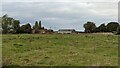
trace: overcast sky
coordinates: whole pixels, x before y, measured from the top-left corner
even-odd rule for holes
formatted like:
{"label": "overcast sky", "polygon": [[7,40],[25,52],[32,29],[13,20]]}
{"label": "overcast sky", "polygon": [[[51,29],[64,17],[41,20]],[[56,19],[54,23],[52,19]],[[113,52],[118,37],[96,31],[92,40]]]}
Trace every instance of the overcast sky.
{"label": "overcast sky", "polygon": [[21,24],[26,24],[24,23],[29,22],[32,26],[36,20],[41,20],[42,22],[42,26],[46,27],[44,28],[48,28],[52,27],[52,29],[57,30],[63,28],[72,28],[78,30],[84,30],[83,25],[85,23],[88,21],[90,21],[94,22],[98,26],[102,23],[106,23],[106,24],[111,21],[117,21],[118,19],[118,3],[116,2],[117,0],[114,2],[82,2],[50,2],[19,2],[21,0],[15,0],[18,2],[3,2],[2,5],[2,14],[7,14],[12,17],[21,21]]}
{"label": "overcast sky", "polygon": [[118,3],[120,1],[118,0],[1,0],[4,2],[114,2]]}

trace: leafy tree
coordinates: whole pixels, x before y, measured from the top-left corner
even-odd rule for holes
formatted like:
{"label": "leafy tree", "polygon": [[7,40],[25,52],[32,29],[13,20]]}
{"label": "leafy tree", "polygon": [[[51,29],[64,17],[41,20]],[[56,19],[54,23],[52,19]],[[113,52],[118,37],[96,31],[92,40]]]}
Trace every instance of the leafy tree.
{"label": "leafy tree", "polygon": [[97,26],[94,30],[94,32],[100,32],[100,28],[98,27]]}
{"label": "leafy tree", "polygon": [[20,21],[18,20],[14,20],[13,25],[14,34],[15,33],[19,33],[20,29]]}
{"label": "leafy tree", "polygon": [[102,32],[106,32],[106,27],[104,23],[102,24],[98,27],[101,33]]}
{"label": "leafy tree", "polygon": [[2,33],[7,33],[8,29],[7,31],[8,24],[8,20],[7,22],[8,15],[7,14],[3,16],[2,19]]}
{"label": "leafy tree", "polygon": [[94,32],[94,31],[96,27],[95,23],[91,22],[86,22],[88,23],[85,23],[83,27],[85,28],[85,32],[89,33]]}
{"label": "leafy tree", "polygon": [[39,21],[39,27],[41,30],[41,21]]}
{"label": "leafy tree", "polygon": [[10,32],[12,27],[11,27],[14,20],[14,19],[10,17],[9,18],[7,14],[3,16],[2,19],[2,33],[9,33]]}
{"label": "leafy tree", "polygon": [[33,29],[41,29],[41,22],[40,20],[38,24],[38,21],[36,21],[34,27],[33,25]]}
{"label": "leafy tree", "polygon": [[120,25],[118,26],[116,32],[117,30],[117,34],[120,34]]}
{"label": "leafy tree", "polygon": [[107,31],[110,32],[116,31],[116,30],[119,25],[117,22],[111,22],[107,24]]}
{"label": "leafy tree", "polygon": [[28,22],[27,24],[23,25],[20,27],[21,33],[31,33],[31,29],[32,31],[31,26]]}
{"label": "leafy tree", "polygon": [[2,32],[5,33],[19,33],[20,29],[20,21],[18,20],[13,19],[15,18],[8,17],[8,15],[6,13],[2,18]]}
{"label": "leafy tree", "polygon": [[36,29],[35,28],[34,24],[32,29]]}
{"label": "leafy tree", "polygon": [[35,28],[38,28],[39,26],[38,21],[36,21],[35,24]]}

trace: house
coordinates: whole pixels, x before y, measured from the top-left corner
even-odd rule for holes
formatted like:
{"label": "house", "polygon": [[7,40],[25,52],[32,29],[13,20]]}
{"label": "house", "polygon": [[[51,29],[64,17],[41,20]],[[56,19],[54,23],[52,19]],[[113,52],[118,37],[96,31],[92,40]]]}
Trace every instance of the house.
{"label": "house", "polygon": [[60,34],[67,34],[76,33],[75,29],[59,29],[58,32]]}

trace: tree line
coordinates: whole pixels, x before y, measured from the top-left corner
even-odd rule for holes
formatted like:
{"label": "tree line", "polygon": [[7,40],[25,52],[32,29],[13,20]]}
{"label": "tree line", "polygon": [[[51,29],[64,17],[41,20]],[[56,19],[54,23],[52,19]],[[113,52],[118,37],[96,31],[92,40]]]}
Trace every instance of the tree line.
{"label": "tree line", "polygon": [[[33,27],[28,23],[27,23],[24,25],[20,26],[20,21],[15,19],[11,17],[7,17],[9,16],[6,14],[2,16],[2,33],[5,34],[11,33],[14,34],[26,33],[31,34],[33,29],[38,30],[42,28],[41,25],[41,21],[38,22],[38,21],[35,22],[35,26],[34,24]],[[85,28],[84,32],[87,33],[102,32],[114,32],[116,34],[120,34],[120,24],[117,22],[110,22],[106,25],[104,24],[106,23],[104,23],[97,27],[94,22],[91,22],[89,21],[82,26]]]}
{"label": "tree line", "polygon": [[[41,21],[37,22],[39,21],[36,21],[34,26],[33,27],[28,23],[27,23],[24,25],[20,26],[20,21],[15,19],[11,17],[7,17],[9,16],[7,14],[3,16],[2,19],[2,33],[5,34],[11,33],[14,34],[26,33],[31,34],[32,30],[32,29],[36,29],[41,28]],[[40,24],[40,25],[39,26],[39,24]]]}
{"label": "tree line", "polygon": [[117,22],[110,22],[106,25],[104,24],[106,23],[104,23],[97,27],[94,22],[87,21],[89,22],[85,23],[83,27],[85,28],[85,32],[87,33],[100,32],[111,32],[116,34],[120,34],[120,24]]}

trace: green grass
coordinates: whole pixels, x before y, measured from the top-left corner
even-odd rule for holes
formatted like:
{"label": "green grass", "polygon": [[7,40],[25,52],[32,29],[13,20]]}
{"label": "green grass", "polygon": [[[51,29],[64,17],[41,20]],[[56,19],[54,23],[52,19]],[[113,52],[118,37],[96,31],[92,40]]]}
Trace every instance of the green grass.
{"label": "green grass", "polygon": [[42,35],[38,34],[15,34],[17,35],[11,34],[7,34],[9,35],[5,35],[1,36],[3,37],[2,43],[3,42],[2,48],[3,54],[3,64],[6,65],[12,65],[29,66],[117,66],[118,64],[118,36],[114,35],[93,34],[55,34],[46,34]]}

